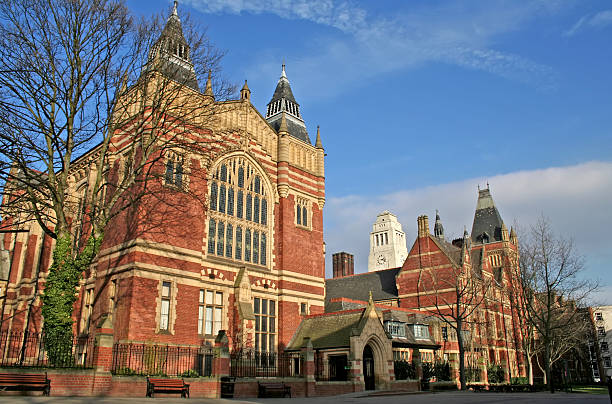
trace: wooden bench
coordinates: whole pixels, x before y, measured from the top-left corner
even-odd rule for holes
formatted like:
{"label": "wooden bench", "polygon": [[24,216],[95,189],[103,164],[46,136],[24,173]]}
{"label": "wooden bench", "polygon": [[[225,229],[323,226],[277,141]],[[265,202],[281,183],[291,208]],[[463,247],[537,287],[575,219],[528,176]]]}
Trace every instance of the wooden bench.
{"label": "wooden bench", "polygon": [[47,377],[47,373],[41,374],[30,374],[8,373],[0,373],[0,391],[14,390],[23,391],[43,391],[43,395],[49,396],[50,392],[50,381]]}
{"label": "wooden bench", "polygon": [[180,393],[183,398],[189,398],[189,384],[186,384],[183,379],[171,379],[151,378],[147,377],[147,389],[146,396],[153,398],[155,393],[155,392],[172,393]]}
{"label": "wooden bench", "polygon": [[291,391],[290,386],[288,386],[283,383],[266,383],[258,382],[258,398],[271,397],[291,397]]}
{"label": "wooden bench", "polygon": [[480,392],[484,390],[486,386],[485,386],[481,384],[468,384],[467,387],[469,389],[471,389],[476,392]]}

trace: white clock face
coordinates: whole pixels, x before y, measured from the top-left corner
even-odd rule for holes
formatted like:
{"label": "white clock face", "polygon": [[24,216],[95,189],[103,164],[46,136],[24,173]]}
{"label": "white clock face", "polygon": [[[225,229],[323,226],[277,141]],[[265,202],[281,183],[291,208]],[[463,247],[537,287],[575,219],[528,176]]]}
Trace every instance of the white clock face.
{"label": "white clock face", "polygon": [[387,260],[385,256],[386,255],[380,254],[377,257],[377,264],[380,265],[385,265],[387,261]]}

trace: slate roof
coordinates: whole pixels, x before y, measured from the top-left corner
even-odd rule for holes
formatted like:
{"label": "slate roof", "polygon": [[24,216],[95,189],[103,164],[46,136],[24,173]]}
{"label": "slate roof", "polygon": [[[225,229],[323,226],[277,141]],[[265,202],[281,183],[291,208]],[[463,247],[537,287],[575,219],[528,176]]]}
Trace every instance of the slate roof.
{"label": "slate roof", "polygon": [[301,348],[304,344],[304,338],[309,337],[314,349],[345,347],[350,347],[350,338],[353,334],[353,330],[357,330],[363,314],[366,309],[364,306],[363,308],[319,315],[309,316],[302,321],[296,333],[288,345],[287,350],[293,350]]}
{"label": "slate roof", "polygon": [[[305,126],[301,124],[296,123],[288,113],[286,116],[286,120],[289,134],[294,137],[303,141],[311,145],[311,142],[308,133]],[[280,126],[282,114],[278,114],[273,117],[268,119],[269,124],[278,132]]]}
{"label": "slate roof", "polygon": [[325,304],[327,309],[331,299],[343,297],[356,300],[368,301],[370,290],[372,293],[372,297],[374,301],[393,299],[398,297],[398,292],[396,282],[395,284],[396,277],[401,268],[395,268],[379,271],[371,272],[344,277],[325,280],[326,290]]}
{"label": "slate roof", "polygon": [[489,188],[480,190],[472,228],[471,237],[473,242],[478,243],[483,243],[483,233],[488,234],[489,242],[500,241],[502,240],[502,227],[503,221],[496,207],[490,192]]}
{"label": "slate roof", "polygon": [[274,93],[270,103],[272,103],[280,99],[284,98],[289,100],[294,103],[300,105],[296,101],[292,92],[289,81],[283,76],[278,82]]}

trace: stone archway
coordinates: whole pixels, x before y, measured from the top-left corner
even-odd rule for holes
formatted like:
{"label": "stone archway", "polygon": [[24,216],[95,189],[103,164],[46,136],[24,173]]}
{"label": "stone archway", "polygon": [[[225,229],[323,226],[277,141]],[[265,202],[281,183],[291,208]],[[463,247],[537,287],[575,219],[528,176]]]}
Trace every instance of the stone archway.
{"label": "stone archway", "polygon": [[366,390],[382,389],[387,388],[388,383],[390,382],[388,365],[390,353],[390,343],[385,344],[377,335],[372,335],[363,346],[361,352],[363,381],[364,381]]}

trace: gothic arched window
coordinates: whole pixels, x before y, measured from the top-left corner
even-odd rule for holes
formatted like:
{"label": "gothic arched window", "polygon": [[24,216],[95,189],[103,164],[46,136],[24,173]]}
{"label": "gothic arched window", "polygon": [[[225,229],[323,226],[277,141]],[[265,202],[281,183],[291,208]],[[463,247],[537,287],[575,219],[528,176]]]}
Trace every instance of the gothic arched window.
{"label": "gothic arched window", "polygon": [[267,266],[269,253],[271,226],[268,219],[270,216],[268,200],[270,194],[266,187],[263,175],[258,167],[242,156],[235,156],[227,159],[218,164],[213,171],[210,187],[210,213],[208,247],[208,255],[221,257],[248,262],[258,265]]}

